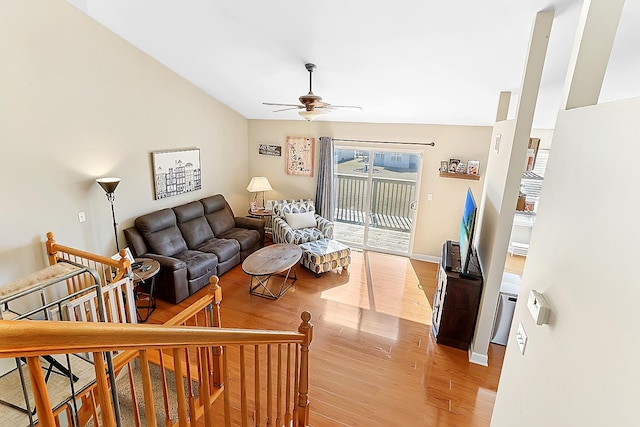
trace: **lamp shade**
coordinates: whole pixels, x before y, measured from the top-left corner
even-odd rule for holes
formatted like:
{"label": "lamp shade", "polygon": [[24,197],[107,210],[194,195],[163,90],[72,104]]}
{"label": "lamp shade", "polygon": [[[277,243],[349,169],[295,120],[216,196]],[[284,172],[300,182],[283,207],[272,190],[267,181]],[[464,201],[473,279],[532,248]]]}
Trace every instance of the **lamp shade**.
{"label": "lamp shade", "polygon": [[110,177],[105,177],[107,178],[102,178],[96,179],[96,181],[103,189],[107,194],[113,193],[120,182],[121,180],[120,178]]}
{"label": "lamp shade", "polygon": [[271,191],[272,189],[271,185],[266,177],[253,177],[250,182],[247,188],[248,192],[258,192]]}

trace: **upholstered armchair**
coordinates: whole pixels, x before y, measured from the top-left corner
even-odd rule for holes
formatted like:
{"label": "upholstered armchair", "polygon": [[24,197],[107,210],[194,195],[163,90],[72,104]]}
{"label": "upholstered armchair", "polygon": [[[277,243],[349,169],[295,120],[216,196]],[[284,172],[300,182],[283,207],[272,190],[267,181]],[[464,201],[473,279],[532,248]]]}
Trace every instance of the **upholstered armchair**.
{"label": "upholstered armchair", "polygon": [[297,245],[316,240],[333,238],[333,233],[334,223],[315,213],[315,208],[314,203],[310,200],[278,200],[273,202],[272,233],[272,238],[275,243],[291,243]]}

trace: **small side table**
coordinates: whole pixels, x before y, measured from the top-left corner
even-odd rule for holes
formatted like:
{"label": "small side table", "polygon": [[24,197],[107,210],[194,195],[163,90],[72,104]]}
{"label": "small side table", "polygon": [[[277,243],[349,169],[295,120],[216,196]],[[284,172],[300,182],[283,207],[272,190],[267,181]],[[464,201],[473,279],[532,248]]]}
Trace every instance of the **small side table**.
{"label": "small side table", "polygon": [[[156,307],[155,294],[155,277],[160,270],[160,264],[155,260],[148,258],[136,258],[134,262],[142,262],[141,266],[132,270],[133,274],[134,293],[136,301],[136,309],[139,322],[146,322]],[[146,310],[145,317],[141,316],[144,310]]]}
{"label": "small side table", "polygon": [[273,212],[270,210],[256,210],[254,211],[250,209],[248,212],[248,217],[253,218],[261,219],[265,220],[265,234],[271,238],[272,234],[272,216]]}

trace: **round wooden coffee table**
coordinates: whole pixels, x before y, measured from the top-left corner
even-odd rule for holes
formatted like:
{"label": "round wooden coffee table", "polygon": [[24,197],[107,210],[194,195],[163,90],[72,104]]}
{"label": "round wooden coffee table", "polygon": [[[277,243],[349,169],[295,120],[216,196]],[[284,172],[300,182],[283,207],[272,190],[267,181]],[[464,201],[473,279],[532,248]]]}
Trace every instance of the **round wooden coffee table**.
{"label": "round wooden coffee table", "polygon": [[[272,299],[277,299],[283,295],[295,282],[297,278],[295,268],[301,257],[302,251],[299,246],[292,244],[274,244],[263,248],[253,253],[246,258],[242,264],[243,271],[250,276],[250,294]],[[271,283],[279,280],[271,280],[273,276],[283,277],[282,283]]]}

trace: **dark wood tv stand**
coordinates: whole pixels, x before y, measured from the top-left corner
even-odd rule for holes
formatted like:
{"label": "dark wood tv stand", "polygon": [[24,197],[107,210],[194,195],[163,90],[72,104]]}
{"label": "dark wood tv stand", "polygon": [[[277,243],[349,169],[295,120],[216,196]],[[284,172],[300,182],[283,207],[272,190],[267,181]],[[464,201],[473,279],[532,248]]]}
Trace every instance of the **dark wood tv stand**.
{"label": "dark wood tv stand", "polygon": [[[483,279],[463,275],[453,270],[459,270],[460,257],[459,253],[454,253],[460,248],[456,245],[449,245],[455,251],[449,256],[452,262],[451,269],[446,268],[446,250],[447,242],[443,246],[442,258],[438,274],[438,286],[434,297],[432,321],[432,330],[437,342],[443,344],[462,349],[467,350],[473,337],[483,284]],[[479,260],[475,259],[471,261],[477,264]]]}

